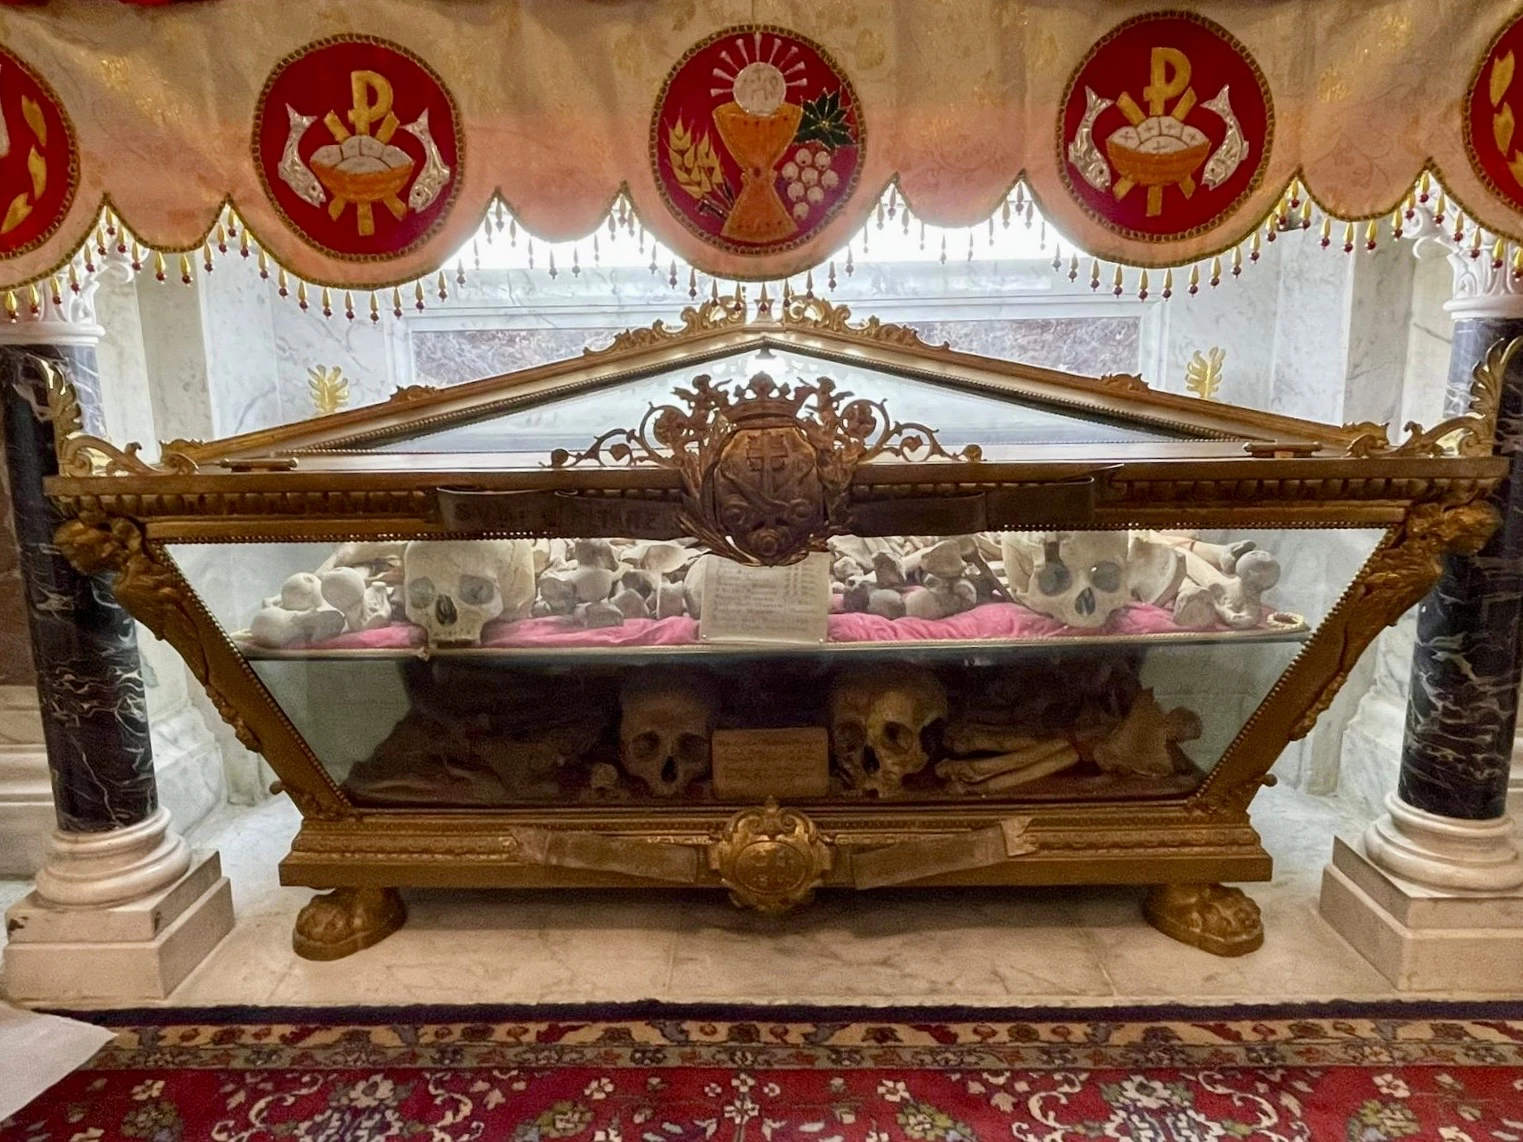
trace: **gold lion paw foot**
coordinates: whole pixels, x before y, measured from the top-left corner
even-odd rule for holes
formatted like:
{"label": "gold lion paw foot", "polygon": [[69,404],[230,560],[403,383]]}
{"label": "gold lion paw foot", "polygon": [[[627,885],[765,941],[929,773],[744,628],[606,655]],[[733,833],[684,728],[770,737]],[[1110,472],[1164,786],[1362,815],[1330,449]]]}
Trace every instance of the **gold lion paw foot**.
{"label": "gold lion paw foot", "polygon": [[401,927],[406,919],[406,909],[399,892],[391,888],[341,888],[315,897],[304,906],[297,917],[292,939],[293,949],[302,958],[322,961],[339,959],[374,945]]}
{"label": "gold lion paw foot", "polygon": [[1143,907],[1144,916],[1151,925],[1171,938],[1219,956],[1237,956],[1256,951],[1263,944],[1263,928],[1258,905],[1240,889],[1216,884],[1169,884],[1150,888]]}

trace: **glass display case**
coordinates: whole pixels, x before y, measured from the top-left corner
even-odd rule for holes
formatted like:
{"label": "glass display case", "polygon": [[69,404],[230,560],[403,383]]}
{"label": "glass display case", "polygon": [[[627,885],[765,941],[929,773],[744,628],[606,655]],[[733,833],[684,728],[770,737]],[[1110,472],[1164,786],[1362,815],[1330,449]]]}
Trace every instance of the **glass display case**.
{"label": "glass display case", "polygon": [[1446,551],[1475,551],[1492,529],[1494,385],[1481,375],[1469,413],[1395,445],[1380,425],[1326,426],[1154,391],[1132,376],[1086,378],[966,355],[813,298],[791,298],[778,314],[717,300],[581,358],[442,390],[404,389],[387,404],[212,443],[169,442],[157,464],[80,433],[66,385],[53,392],[61,470],[48,489],[67,516],[57,542],[81,570],[114,572],[121,602],[179,650],[245,744],[265,755],[305,818],[282,869],[283,882],[329,888],[297,920],[297,950],[326,959],[372,944],[403,921],[398,886],[713,886],[760,910],[783,913],[823,887],[1125,883],[1147,885],[1146,915],[1170,935],[1223,955],[1252,950],[1263,938],[1255,906],[1229,883],[1271,875],[1247,808],[1284,745],[1308,732],[1367,643],[1430,587]]}

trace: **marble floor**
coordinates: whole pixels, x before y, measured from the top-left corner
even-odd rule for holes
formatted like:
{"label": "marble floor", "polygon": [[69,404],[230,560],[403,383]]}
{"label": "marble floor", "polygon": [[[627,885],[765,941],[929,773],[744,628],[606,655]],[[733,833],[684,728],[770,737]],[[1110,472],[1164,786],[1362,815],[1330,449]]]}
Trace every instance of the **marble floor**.
{"label": "marble floor", "polygon": [[[1398,993],[1317,915],[1318,883],[1335,834],[1354,837],[1360,830],[1332,801],[1281,787],[1265,791],[1255,803],[1254,818],[1276,863],[1275,879],[1248,889],[1263,907],[1266,947],[1247,957],[1224,960],[1172,942],[1141,921],[1139,890],[1098,888],[823,895],[813,906],[778,922],[734,910],[720,894],[470,892],[421,890],[406,893],[411,915],[408,926],[372,949],[336,963],[311,963],[295,957],[289,944],[292,921],[311,891],[279,887],[275,868],[298,824],[295,809],[282,797],[252,809],[226,809],[193,832],[193,844],[217,848],[234,887],[238,926],[167,1002],[178,1005],[239,1004],[269,1005],[554,1002],[659,1000],[881,1005],[894,1004],[1042,1005],[1147,1003],[1174,1000],[1202,1003],[1391,998]],[[0,881],[0,905],[20,895],[25,884]]]}

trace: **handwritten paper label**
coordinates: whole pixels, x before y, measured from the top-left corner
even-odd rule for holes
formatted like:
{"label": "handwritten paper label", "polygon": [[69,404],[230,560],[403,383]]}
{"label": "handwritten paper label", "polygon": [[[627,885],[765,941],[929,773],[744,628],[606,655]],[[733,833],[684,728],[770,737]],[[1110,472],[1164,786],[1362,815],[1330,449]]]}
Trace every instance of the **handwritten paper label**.
{"label": "handwritten paper label", "polygon": [[824,553],[812,553],[796,564],[779,567],[752,567],[723,558],[707,558],[699,634],[703,642],[753,642],[803,644],[819,644],[826,640],[830,598],[830,557]]}
{"label": "handwritten paper label", "polygon": [[722,800],[758,801],[771,797],[779,799],[825,797],[829,791],[829,749],[828,732],[823,726],[774,729],[716,730],[711,739],[712,770],[715,795]]}

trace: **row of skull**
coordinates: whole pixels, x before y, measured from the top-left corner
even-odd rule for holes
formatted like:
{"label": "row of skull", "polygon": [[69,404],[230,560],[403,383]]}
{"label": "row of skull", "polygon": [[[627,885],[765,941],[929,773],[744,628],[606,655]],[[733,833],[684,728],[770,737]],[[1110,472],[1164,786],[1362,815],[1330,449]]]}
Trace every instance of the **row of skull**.
{"label": "row of skull", "polygon": [[[831,684],[828,707],[831,760],[845,794],[890,799],[904,795],[906,781],[925,770],[935,752],[945,755],[935,770],[950,791],[966,794],[1002,793],[1089,760],[1106,773],[1151,779],[1166,778],[1189,766],[1172,747],[1201,735],[1200,719],[1186,708],[1163,712],[1147,689],[1135,694],[1125,714],[1044,734],[1029,725],[988,726],[976,723],[948,727],[949,699],[940,678],[927,668],[906,664],[885,664],[842,671]],[[721,710],[717,690],[705,676],[660,671],[634,671],[626,679],[621,696],[620,761],[624,771],[658,797],[678,797],[711,772],[711,740]]]}
{"label": "row of skull", "polygon": [[[589,626],[617,624],[629,617],[700,617],[702,576],[693,572],[706,557],[690,543],[638,543],[600,540],[485,540],[344,544],[315,572],[299,572],[287,579],[278,595],[265,600],[249,629],[253,643],[267,647],[306,644],[404,619],[424,629],[434,646],[477,642],[488,621],[563,614]],[[1266,609],[1261,596],[1279,580],[1279,562],[1251,540],[1222,545],[1163,532],[1022,532],[925,540],[840,538],[831,541],[839,591],[847,609],[872,609],[886,617],[941,618],[1007,593],[1015,601],[1072,629],[1104,627],[1116,611],[1136,601],[1164,607],[1179,627],[1250,629],[1262,623]],[[1002,564],[1004,583],[993,569]]]}

